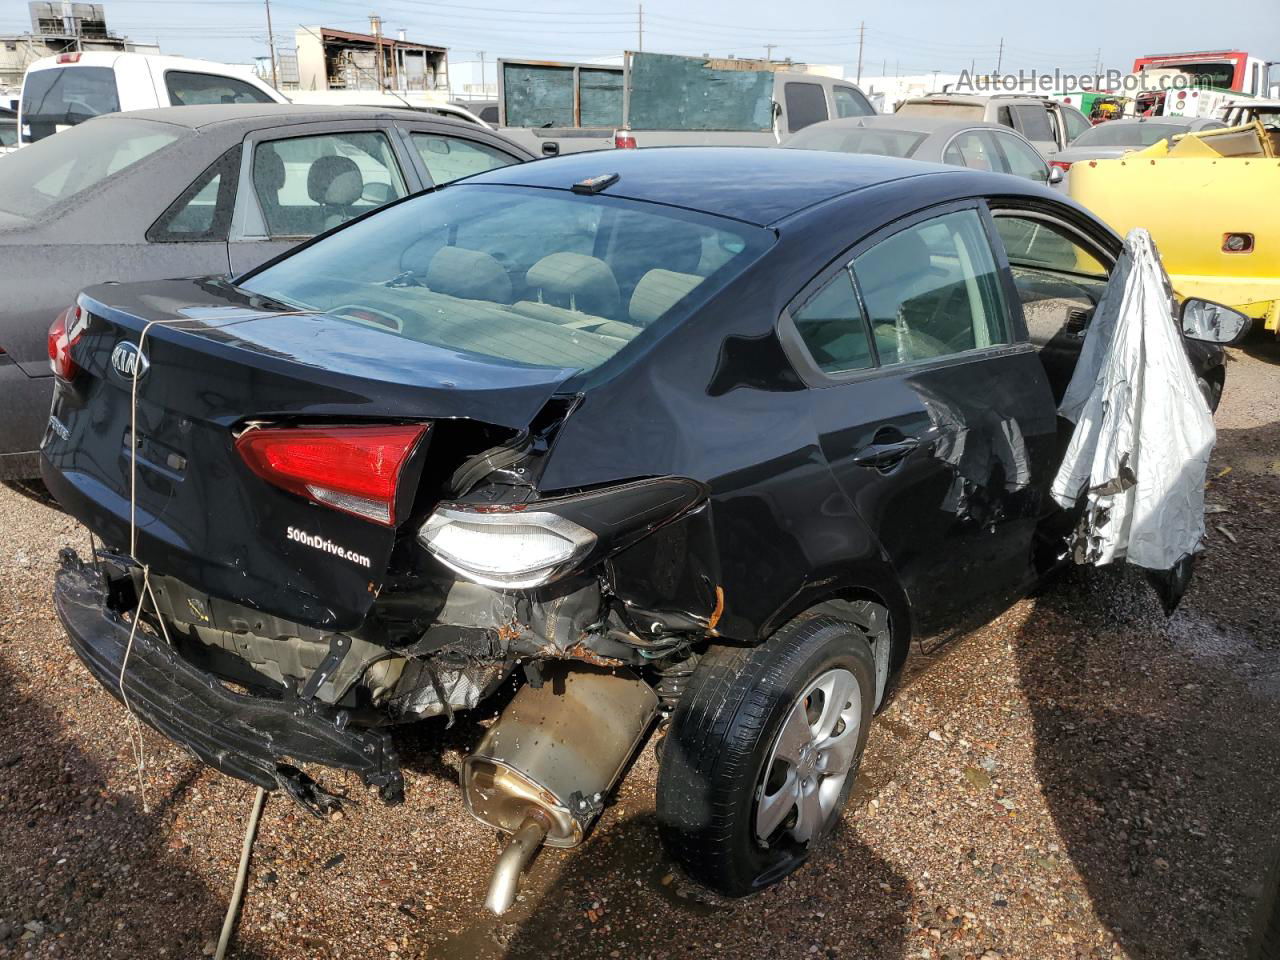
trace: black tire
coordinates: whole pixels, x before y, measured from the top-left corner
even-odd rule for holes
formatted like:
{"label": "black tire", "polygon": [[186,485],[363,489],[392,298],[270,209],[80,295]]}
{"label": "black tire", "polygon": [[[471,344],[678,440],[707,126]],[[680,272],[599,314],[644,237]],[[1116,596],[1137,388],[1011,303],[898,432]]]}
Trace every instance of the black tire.
{"label": "black tire", "polygon": [[[691,878],[726,896],[744,896],[774,883],[804,863],[839,822],[864,749],[875,700],[874,661],[868,642],[856,627],[826,615],[789,623],[758,648],[716,647],[702,657],[673,715],[659,767],[656,807],[665,848]],[[853,762],[829,817],[806,843],[786,838],[766,845],[756,835],[757,791],[784,721],[812,680],[835,667],[850,671],[857,682],[861,709]]]}

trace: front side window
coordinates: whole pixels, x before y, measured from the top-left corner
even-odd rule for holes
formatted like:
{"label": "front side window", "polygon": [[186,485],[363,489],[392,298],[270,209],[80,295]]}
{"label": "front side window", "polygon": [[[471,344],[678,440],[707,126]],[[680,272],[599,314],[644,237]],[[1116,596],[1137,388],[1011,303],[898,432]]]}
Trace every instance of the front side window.
{"label": "front side window", "polygon": [[874,109],[864,95],[854,88],[839,86],[834,86],[833,91],[833,99],[837,117],[841,118],[856,116],[871,116],[875,114]]}
{"label": "front side window", "polygon": [[266,92],[244,81],[226,76],[180,71],[168,71],[164,74],[170,105],[181,106],[216,104],[263,103],[275,102]]}
{"label": "front side window", "polygon": [[875,244],[852,261],[852,269],[867,309],[876,348],[882,366],[926,360],[1011,342],[997,269],[979,214],[973,210],[962,210],[917,223]]}
{"label": "front side window", "polygon": [[664,330],[684,316],[691,298],[708,295],[723,287],[769,246],[773,236],[762,228],[658,205],[601,196],[582,196],[566,191],[465,183],[451,189],[418,195],[299,251],[243,280],[240,286],[298,309],[321,311],[352,323],[377,327],[394,336],[522,364],[590,370],[621,351],[651,326]]}
{"label": "front side window", "polygon": [[1079,111],[1073,108],[1063,106],[1062,111],[1066,122],[1068,142],[1073,141],[1078,137],[1090,130],[1092,126],[1088,119]]}
{"label": "front side window", "polygon": [[871,368],[874,362],[867,329],[848,271],[841,271],[791,316],[796,329],[817,366],[826,374],[844,373]]}
{"label": "front side window", "polygon": [[37,217],[53,207],[102,184],[108,177],[126,171],[191,132],[172,125],[131,118],[111,117],[85,124],[18,150],[4,158],[3,174],[0,178],[0,211],[27,217]]}
{"label": "front side window", "polygon": [[1013,135],[1001,132],[989,131],[987,135],[995,142],[999,154],[1003,159],[1002,167],[1005,172],[1041,183],[1048,182],[1048,168],[1040,154],[1030,145]]}
{"label": "front side window", "polygon": [[788,130],[793,133],[815,123],[828,120],[828,113],[824,88],[819,84],[799,82],[787,82],[784,88],[784,94],[788,118]]}
{"label": "front side window", "polygon": [[439,185],[468,176],[515,163],[515,158],[499,149],[480,143],[456,137],[423,132],[412,132],[411,137],[412,143],[434,183]]}
{"label": "front side window", "polygon": [[408,193],[388,138],[379,132],[340,132],[259,143],[254,149],[252,179],[269,237],[307,237],[321,233]]}
{"label": "front side window", "polygon": [[24,142],[31,143],[45,138],[66,127],[78,124],[99,115],[120,111],[116,82],[113,70],[105,67],[66,66],[28,72],[24,82],[22,94],[21,121],[24,128]]}
{"label": "front side window", "polygon": [[1043,346],[1061,336],[1083,337],[1094,308],[1108,280],[1108,268],[1077,236],[1058,224],[1039,218],[1002,212],[994,217],[996,229],[1004,247],[1032,342],[1038,346]]}

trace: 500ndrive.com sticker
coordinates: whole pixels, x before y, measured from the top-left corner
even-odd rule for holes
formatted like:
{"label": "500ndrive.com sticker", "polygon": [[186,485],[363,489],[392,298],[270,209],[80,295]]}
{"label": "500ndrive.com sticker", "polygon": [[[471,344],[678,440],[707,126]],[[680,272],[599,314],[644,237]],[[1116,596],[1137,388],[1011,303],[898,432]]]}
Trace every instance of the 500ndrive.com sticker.
{"label": "500ndrive.com sticker", "polygon": [[367,568],[371,567],[371,560],[367,557],[342,547],[319,535],[309,534],[291,526],[287,528],[287,539],[337,556]]}

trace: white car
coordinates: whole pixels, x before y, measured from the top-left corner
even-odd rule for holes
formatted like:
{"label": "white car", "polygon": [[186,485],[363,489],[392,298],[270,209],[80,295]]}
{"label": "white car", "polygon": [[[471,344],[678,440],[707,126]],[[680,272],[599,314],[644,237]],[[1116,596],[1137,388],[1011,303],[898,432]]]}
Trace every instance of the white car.
{"label": "white car", "polygon": [[251,68],[189,58],[131,53],[101,52],[71,52],[37,60],[26,70],[17,120],[19,136],[17,146],[28,144],[101,114],[169,106],[229,103],[288,103],[285,97],[254,75]]}

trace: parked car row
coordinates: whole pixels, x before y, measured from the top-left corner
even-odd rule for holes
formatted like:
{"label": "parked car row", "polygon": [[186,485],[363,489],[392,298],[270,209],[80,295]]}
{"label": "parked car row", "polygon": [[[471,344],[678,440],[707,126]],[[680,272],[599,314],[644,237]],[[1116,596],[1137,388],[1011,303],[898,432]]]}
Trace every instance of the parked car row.
{"label": "parked car row", "polygon": [[[671,717],[658,772],[657,812],[669,854],[696,880],[727,895],[749,894],[797,869],[828,837],[849,797],[870,723],[912,650],[999,612],[1063,561],[1074,520],[1048,496],[1066,438],[1056,414],[1089,323],[1121,254],[1121,239],[1096,218],[1026,179],[899,159],[807,150],[689,148],[594,153],[499,168],[385,205],[257,268],[207,278],[89,286],[49,332],[55,392],[41,458],[47,487],[105,545],[92,564],[65,554],[54,599],[73,646],[90,671],[144,721],[223,772],[317,805],[321,796],[298,762],[352,770],[394,802],[404,786],[387,726],[478,707],[513,677],[524,684],[463,765],[462,791],[474,816],[517,837],[496,868],[488,905],[500,913],[513,902],[521,869],[540,844],[580,844],[660,708]],[[1220,348],[1184,341],[1201,383],[1223,376]],[[390,117],[412,159],[410,122]],[[238,169],[256,171],[257,148],[247,148]]]}

